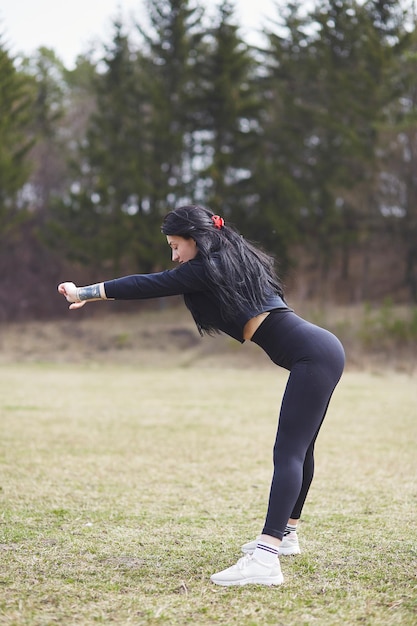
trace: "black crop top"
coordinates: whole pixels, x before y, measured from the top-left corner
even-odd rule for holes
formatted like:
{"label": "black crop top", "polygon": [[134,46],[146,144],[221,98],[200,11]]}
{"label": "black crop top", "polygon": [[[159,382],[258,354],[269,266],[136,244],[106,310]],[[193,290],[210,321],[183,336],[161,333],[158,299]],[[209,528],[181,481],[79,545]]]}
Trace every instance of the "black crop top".
{"label": "black crop top", "polygon": [[183,295],[185,303],[195,318],[225,333],[243,344],[243,330],[247,321],[261,313],[276,309],[291,310],[278,294],[272,292],[266,299],[262,307],[256,310],[248,306],[240,311],[234,320],[225,320],[221,314],[219,301],[215,293],[209,288],[201,260],[194,259],[180,265],[174,269],[157,273],[132,275],[104,282],[105,291],[107,298],[121,300],[146,299],[178,295]]}

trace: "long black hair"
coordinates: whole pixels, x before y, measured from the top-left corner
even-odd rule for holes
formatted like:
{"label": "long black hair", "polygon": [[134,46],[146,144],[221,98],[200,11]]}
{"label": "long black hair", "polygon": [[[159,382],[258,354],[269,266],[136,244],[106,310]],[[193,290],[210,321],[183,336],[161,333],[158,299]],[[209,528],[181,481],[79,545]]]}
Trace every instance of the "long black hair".
{"label": "long black hair", "polygon": [[[198,252],[205,270],[209,286],[215,293],[220,302],[222,316],[227,320],[232,319],[239,311],[248,306],[256,310],[263,304],[267,295],[275,292],[284,299],[283,287],[275,271],[275,260],[237,232],[234,227],[226,223],[207,208],[197,205],[186,205],[174,209],[165,216],[161,229],[165,235],[182,237],[195,240]],[[215,329],[203,327],[199,329],[209,332]]]}

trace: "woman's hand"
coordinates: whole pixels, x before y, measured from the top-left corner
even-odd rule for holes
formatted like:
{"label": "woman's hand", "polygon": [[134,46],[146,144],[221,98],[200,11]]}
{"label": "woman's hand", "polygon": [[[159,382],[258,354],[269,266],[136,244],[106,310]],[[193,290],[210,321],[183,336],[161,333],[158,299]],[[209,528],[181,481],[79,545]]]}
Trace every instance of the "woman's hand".
{"label": "woman's hand", "polygon": [[82,301],[79,300],[77,294],[77,288],[75,284],[71,282],[65,282],[58,285],[58,292],[63,295],[70,304],[69,309],[78,309],[86,304],[86,300]]}

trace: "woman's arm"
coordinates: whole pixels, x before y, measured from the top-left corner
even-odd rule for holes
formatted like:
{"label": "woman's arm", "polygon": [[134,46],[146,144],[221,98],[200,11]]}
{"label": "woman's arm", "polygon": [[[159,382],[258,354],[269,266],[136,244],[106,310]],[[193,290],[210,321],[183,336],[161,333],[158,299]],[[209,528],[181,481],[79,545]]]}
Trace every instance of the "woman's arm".
{"label": "woman's arm", "polygon": [[62,283],[58,286],[58,290],[71,304],[70,309],[82,308],[87,300],[113,299],[121,300],[147,299],[194,293],[208,290],[202,263],[195,261],[190,261],[174,269],[157,273],[132,275],[84,287],[77,287],[74,283],[68,282]]}
{"label": "woman's arm", "polygon": [[71,303],[69,309],[77,309],[83,307],[88,300],[93,301],[104,299],[108,299],[105,292],[104,283],[98,283],[93,285],[82,287],[77,287],[73,282],[65,282],[58,285],[58,292],[65,296],[67,301]]}

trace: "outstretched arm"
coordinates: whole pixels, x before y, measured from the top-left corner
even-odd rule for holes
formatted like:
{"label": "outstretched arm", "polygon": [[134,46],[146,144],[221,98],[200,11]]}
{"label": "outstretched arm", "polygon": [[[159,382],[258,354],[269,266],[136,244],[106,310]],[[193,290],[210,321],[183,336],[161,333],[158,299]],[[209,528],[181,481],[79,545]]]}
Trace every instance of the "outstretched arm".
{"label": "outstretched arm", "polygon": [[98,283],[93,285],[82,287],[77,287],[73,282],[65,282],[58,285],[58,292],[65,296],[67,301],[71,303],[69,309],[78,309],[85,305],[87,301],[107,299],[104,286],[104,283]]}
{"label": "outstretched arm", "polygon": [[77,287],[73,282],[65,282],[58,285],[58,290],[71,304],[69,309],[77,309],[83,306],[87,300],[113,299],[120,300],[130,300],[155,298],[207,291],[208,287],[202,263],[195,261],[190,261],[180,265],[175,269],[149,274],[139,274],[127,276],[84,287]]}

